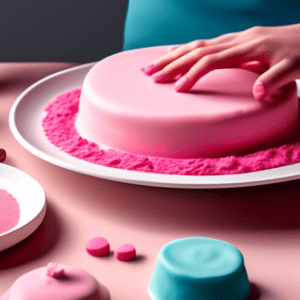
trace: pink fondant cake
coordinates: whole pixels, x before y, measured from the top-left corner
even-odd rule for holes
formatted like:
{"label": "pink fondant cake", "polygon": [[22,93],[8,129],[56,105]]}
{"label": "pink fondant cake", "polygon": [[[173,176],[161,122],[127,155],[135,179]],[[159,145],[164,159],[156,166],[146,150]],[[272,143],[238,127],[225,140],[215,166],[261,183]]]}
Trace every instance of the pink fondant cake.
{"label": "pink fondant cake", "polygon": [[212,71],[199,80],[189,93],[176,93],[173,87],[174,83],[155,83],[139,69],[166,52],[166,47],[160,46],[122,52],[106,58],[96,64],[88,73],[83,84],[76,124],[77,129],[80,135],[89,140],[108,147],[142,155],[177,158],[218,157],[232,155],[240,155],[284,143],[294,136],[298,128],[298,104],[296,83],[293,82],[283,88],[280,94],[275,95],[266,102],[261,102],[255,99],[252,94],[253,85],[259,74],[241,69],[221,69]]}
{"label": "pink fondant cake", "polygon": [[63,266],[51,263],[46,267],[39,268],[23,275],[16,280],[8,291],[3,296],[0,300],[78,300],[99,300],[104,299],[101,295],[101,290],[98,282],[92,275],[80,269],[67,266]]}

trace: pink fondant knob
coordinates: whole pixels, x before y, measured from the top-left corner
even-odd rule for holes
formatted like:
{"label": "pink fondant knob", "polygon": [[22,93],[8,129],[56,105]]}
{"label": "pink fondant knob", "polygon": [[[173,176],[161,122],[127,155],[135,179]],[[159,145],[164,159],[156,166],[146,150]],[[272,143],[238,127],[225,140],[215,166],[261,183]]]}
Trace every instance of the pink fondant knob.
{"label": "pink fondant knob", "polygon": [[89,240],[86,245],[86,250],[90,255],[95,256],[104,256],[109,254],[110,250],[110,246],[108,242],[105,238],[101,237],[96,237]]}
{"label": "pink fondant knob", "polygon": [[117,248],[115,252],[115,256],[118,260],[123,261],[128,261],[134,259],[136,256],[136,249],[130,244],[122,244]]}
{"label": "pink fondant knob", "polygon": [[46,275],[50,277],[56,278],[60,278],[65,276],[65,273],[64,266],[56,263],[49,263],[46,268]]}

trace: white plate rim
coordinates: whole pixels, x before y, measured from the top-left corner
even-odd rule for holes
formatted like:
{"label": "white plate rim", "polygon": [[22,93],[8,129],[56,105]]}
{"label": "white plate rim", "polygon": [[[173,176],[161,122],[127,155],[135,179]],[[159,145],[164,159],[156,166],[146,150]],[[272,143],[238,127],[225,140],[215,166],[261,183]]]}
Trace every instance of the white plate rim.
{"label": "white plate rim", "polygon": [[[97,165],[72,157],[66,154],[60,156],[57,151],[62,152],[54,147],[45,137],[42,142],[44,147],[48,142],[49,146],[46,150],[41,150],[39,142],[34,139],[29,140],[25,138],[26,135],[42,129],[33,127],[38,125],[42,126],[35,121],[28,127],[27,132],[23,130],[18,122],[17,115],[18,110],[21,106],[30,105],[32,106],[42,100],[43,108],[51,100],[46,93],[51,91],[54,96],[59,94],[81,86],[87,72],[93,67],[95,63],[89,63],[54,73],[40,80],[29,87],[17,98],[11,109],[9,117],[9,122],[10,128],[14,136],[23,147],[36,156],[54,165],[76,172],[104,179],[139,185],[170,188],[191,189],[209,189],[232,188],[244,187],[271,184],[299,179],[300,177],[300,163],[266,170],[242,174],[226,175],[215,175],[203,176],[158,174],[126,170]],[[32,93],[38,89],[43,89],[45,95],[45,99],[32,99]],[[32,118],[32,115],[22,113],[19,116]],[[60,81],[64,88],[54,86]],[[37,112],[41,115],[45,112],[41,109]],[[299,79],[297,83],[299,87]],[[32,104],[28,104],[31,100]]]}
{"label": "white plate rim", "polygon": [[[17,225],[11,229],[1,234],[0,235],[0,252],[20,242],[26,238],[36,230],[42,222],[45,216],[47,204],[45,192],[41,185],[32,177],[26,173],[9,165],[4,164],[0,164],[0,188],[6,190],[15,197],[19,204],[21,212],[20,219]],[[27,211],[24,215],[25,205]],[[26,187],[22,185],[26,183]],[[18,198],[15,194],[19,194]]]}

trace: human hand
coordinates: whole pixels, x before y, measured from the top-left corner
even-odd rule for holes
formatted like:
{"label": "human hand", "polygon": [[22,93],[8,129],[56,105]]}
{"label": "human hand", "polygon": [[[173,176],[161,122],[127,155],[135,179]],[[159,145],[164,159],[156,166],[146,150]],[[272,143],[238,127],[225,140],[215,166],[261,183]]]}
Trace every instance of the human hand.
{"label": "human hand", "polygon": [[269,95],[275,94],[283,86],[300,77],[300,24],[276,27],[262,27],[258,26],[239,32],[226,34],[210,40],[197,40],[174,48],[164,55],[154,60],[147,66],[141,69],[148,75],[152,75],[153,80],[160,83],[173,81],[180,77],[175,84],[175,90],[178,92],[188,91],[203,76],[214,69],[238,67],[260,73],[259,77],[256,81],[253,87],[253,93],[255,98],[259,100],[264,100]]}

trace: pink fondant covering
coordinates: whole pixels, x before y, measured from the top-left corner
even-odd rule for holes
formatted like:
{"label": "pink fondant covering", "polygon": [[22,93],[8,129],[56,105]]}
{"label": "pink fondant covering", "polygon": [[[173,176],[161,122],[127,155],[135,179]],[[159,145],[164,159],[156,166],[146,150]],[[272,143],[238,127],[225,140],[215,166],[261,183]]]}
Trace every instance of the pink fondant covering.
{"label": "pink fondant covering", "polygon": [[254,83],[259,75],[253,72],[240,69],[221,69],[210,72],[198,81],[191,91],[186,93],[175,93],[173,83],[156,84],[139,69],[150,61],[166,53],[166,47],[151,47],[117,53],[98,62],[88,73],[83,84],[76,124],[77,129],[81,135],[91,141],[117,149],[141,155],[178,158],[220,157],[230,155],[238,155],[247,153],[276,145],[280,142],[284,142],[294,135],[298,127],[298,107],[296,82],[284,87],[282,93],[271,98],[269,103],[258,101],[253,97],[252,91]]}
{"label": "pink fondant covering", "polygon": [[81,269],[67,266],[64,266],[65,275],[57,278],[54,276],[49,276],[47,273],[48,267],[39,268],[25,274],[18,278],[13,284],[8,292],[4,294],[1,300],[78,300],[101,300],[101,296],[98,282],[93,276]]}
{"label": "pink fondant covering", "polygon": [[0,189],[0,234],[1,234],[10,230],[18,224],[20,217],[20,210],[19,205],[16,199],[4,189]]}
{"label": "pink fondant covering", "polygon": [[283,144],[280,146],[263,150],[242,156],[229,156],[218,158],[176,159],[138,155],[122,151],[118,151],[113,149],[106,150],[100,149],[98,145],[83,138],[79,135],[74,124],[76,119],[80,97],[81,89],[78,88],[59,95],[49,103],[45,109],[47,114],[43,121],[43,127],[46,135],[50,142],[54,145],[70,155],[86,161],[108,167],[145,172],[182,175],[210,175],[237,174],[258,171],[288,165],[295,163],[300,162],[300,151],[299,134],[291,144]]}

